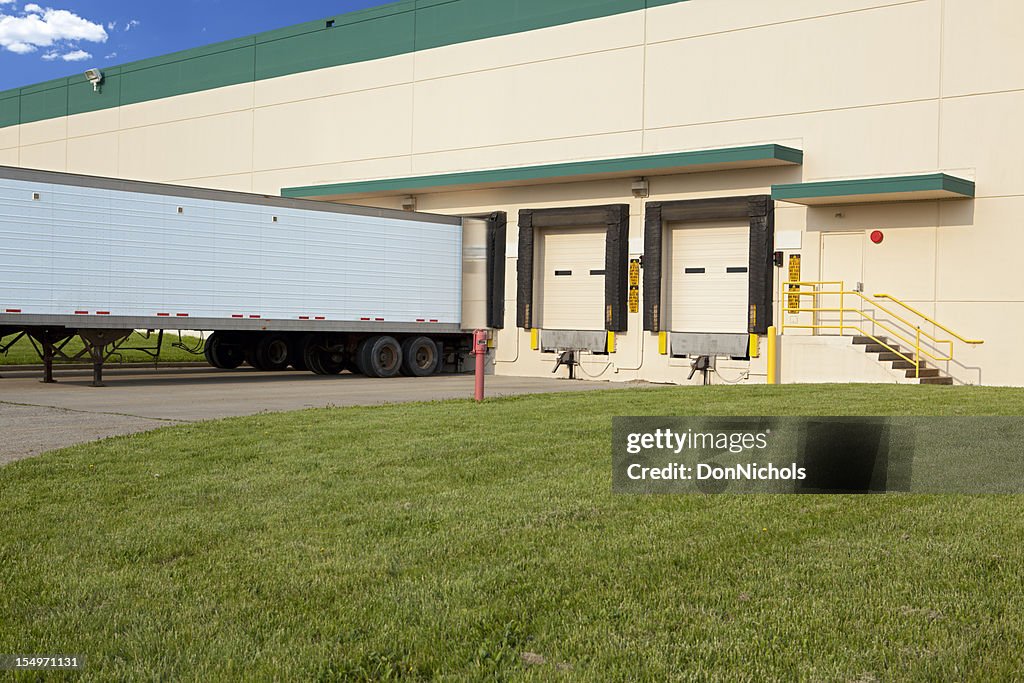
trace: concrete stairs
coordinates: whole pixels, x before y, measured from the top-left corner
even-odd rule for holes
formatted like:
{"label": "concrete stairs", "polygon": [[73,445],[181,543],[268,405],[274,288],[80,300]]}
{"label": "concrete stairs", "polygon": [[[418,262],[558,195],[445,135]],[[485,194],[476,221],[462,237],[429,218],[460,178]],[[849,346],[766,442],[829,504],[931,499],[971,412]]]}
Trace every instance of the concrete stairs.
{"label": "concrete stairs", "polygon": [[[938,368],[928,366],[926,363],[922,362],[919,374],[915,373],[914,364],[891,350],[895,349],[907,357],[913,357],[913,351],[907,351],[884,336],[875,338],[861,336],[854,336],[853,345],[863,346],[866,353],[871,354],[877,354],[877,360],[881,363],[891,363],[891,367],[897,371],[901,370],[905,371],[905,377],[911,380],[917,379],[920,384],[953,385],[953,378],[947,375],[942,374]],[[879,341],[890,347],[883,346]]]}

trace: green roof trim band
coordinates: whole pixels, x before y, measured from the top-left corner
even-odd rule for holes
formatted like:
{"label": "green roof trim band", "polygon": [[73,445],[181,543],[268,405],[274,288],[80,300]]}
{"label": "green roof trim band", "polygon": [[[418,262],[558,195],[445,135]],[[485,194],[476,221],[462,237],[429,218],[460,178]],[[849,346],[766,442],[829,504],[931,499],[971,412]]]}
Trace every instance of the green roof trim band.
{"label": "green roof trim band", "polygon": [[665,173],[674,170],[693,172],[703,166],[735,165],[745,167],[772,165],[801,165],[803,160],[803,151],[776,144],[760,145],[629,157],[454,173],[285,188],[280,191],[283,197],[301,198],[378,193],[408,193],[432,189],[512,183],[561,178],[582,180],[590,176],[656,173]]}
{"label": "green roof trim band", "polygon": [[945,197],[974,198],[976,189],[973,181],[942,173],[917,175],[829,181],[776,185],[772,187],[772,200],[821,204],[831,200],[841,202],[846,198],[860,198],[867,202],[874,198],[878,201],[899,200],[899,195],[933,195],[937,198]]}
{"label": "green roof trim band", "polygon": [[688,0],[491,0],[400,0],[391,3],[241,38],[102,69],[107,80],[97,94],[80,74],[0,93],[0,128],[133,104],[326,68],[385,58],[448,45],[513,34],[632,12]]}

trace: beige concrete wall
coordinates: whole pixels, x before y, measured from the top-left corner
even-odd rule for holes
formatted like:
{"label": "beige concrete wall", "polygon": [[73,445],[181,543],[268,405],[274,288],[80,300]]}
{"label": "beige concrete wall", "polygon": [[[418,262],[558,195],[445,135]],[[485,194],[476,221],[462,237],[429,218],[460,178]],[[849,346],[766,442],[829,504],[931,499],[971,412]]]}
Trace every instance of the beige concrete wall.
{"label": "beige concrete wall", "polygon": [[[1015,258],[1024,248],[1019,216],[1024,205],[1024,138],[1018,130],[1024,115],[1024,44],[1019,39],[1024,3],[989,0],[741,0],[693,0],[637,12],[247,84],[0,130],[0,163],[275,194],[288,187],[777,142],[805,150],[804,166],[655,177],[651,181],[652,201],[761,193],[780,183],[946,171],[977,180],[978,200],[808,208],[781,203],[776,207],[777,230],[801,230],[804,278],[820,278],[820,235],[829,231],[885,231],[884,243],[864,246],[864,284],[869,292],[889,291],[967,336],[986,338],[985,346],[957,349],[961,363],[948,366],[958,381],[1024,385],[1024,367],[1007,362],[1022,331],[1023,298]],[[515,213],[521,208],[628,202],[631,206],[631,254],[641,252],[643,201],[631,198],[630,179],[425,194],[418,197],[419,209],[449,213],[510,212],[507,294],[515,295]],[[641,316],[633,314],[613,356],[588,360],[585,372],[601,378],[683,381],[689,365],[658,356],[656,338],[641,331]],[[514,300],[507,301],[506,329],[498,333],[498,372],[521,374],[547,373],[550,360],[530,350],[528,334],[514,329]],[[719,366],[723,377],[763,382],[763,360]],[[369,204],[398,206],[398,196],[354,199]]]}

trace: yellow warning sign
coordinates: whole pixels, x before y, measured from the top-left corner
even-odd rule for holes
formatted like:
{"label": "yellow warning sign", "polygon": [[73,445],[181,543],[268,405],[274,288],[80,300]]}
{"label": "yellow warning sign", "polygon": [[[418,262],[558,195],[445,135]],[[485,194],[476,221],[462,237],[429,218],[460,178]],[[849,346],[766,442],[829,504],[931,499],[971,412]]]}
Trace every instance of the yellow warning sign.
{"label": "yellow warning sign", "polygon": [[639,313],[640,268],[640,259],[631,259],[629,263],[629,277],[628,308],[630,313]]}
{"label": "yellow warning sign", "polygon": [[639,288],[631,288],[629,292],[628,302],[629,312],[632,313],[639,313]]}
{"label": "yellow warning sign", "polygon": [[[792,253],[789,257],[789,282],[799,282],[801,279],[801,255]],[[796,312],[800,307],[800,298],[799,294],[791,293],[787,295],[787,305],[786,303],[787,312]],[[787,287],[789,292],[799,292],[799,285],[791,285]]]}
{"label": "yellow warning sign", "polygon": [[629,287],[639,287],[640,283],[640,263],[639,259],[631,259],[629,265]]}

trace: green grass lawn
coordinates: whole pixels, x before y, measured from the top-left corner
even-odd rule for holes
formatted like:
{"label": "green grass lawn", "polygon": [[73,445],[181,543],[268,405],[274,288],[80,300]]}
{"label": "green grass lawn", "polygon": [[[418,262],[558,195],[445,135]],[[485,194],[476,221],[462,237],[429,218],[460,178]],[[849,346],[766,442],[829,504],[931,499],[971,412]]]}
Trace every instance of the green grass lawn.
{"label": "green grass lawn", "polygon": [[88,658],[85,680],[151,679],[410,680],[1019,681],[1024,667],[1024,514],[1017,496],[618,496],[610,493],[610,418],[615,415],[904,414],[1024,414],[1024,390],[915,386],[784,386],[623,390],[494,400],[315,410],[173,427],[59,451],[0,468],[0,653],[79,653]]}
{"label": "green grass lawn", "polygon": [[[173,345],[179,342],[179,335],[175,332],[167,332],[164,336],[159,362],[204,362],[201,340],[183,335],[180,341],[189,348],[199,348],[200,354],[192,354],[185,349]],[[23,337],[16,342],[6,354],[0,354],[0,365],[42,364],[29,339]],[[143,352],[124,349],[110,359],[110,363],[151,363],[155,361],[152,356]],[[131,347],[152,348],[156,347],[156,332],[147,339],[138,333],[134,333],[125,345]],[[72,357],[83,348],[81,340],[76,337],[64,349],[64,353]],[[87,356],[75,361],[81,363],[90,363]],[[4,343],[9,343],[12,337],[8,337]]]}

